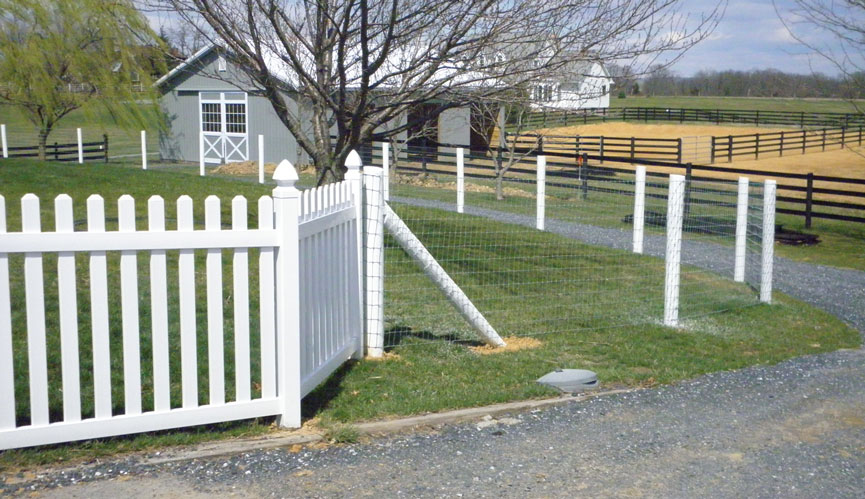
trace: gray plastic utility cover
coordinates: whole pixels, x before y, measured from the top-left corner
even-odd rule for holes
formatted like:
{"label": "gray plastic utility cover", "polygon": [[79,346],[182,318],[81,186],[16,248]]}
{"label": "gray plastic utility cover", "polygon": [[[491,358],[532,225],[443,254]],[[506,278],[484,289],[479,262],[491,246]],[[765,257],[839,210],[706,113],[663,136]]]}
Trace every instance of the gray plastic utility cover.
{"label": "gray plastic utility cover", "polygon": [[588,370],[578,369],[558,369],[543,376],[537,380],[538,383],[553,387],[567,393],[574,393],[598,388],[598,381],[596,373]]}

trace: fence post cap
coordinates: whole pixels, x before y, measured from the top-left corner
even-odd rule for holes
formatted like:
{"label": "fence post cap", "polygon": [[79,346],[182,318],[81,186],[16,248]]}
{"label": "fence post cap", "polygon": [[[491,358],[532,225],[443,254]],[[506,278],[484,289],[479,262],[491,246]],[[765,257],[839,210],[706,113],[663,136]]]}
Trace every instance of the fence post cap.
{"label": "fence post cap", "polygon": [[296,169],[287,159],[283,159],[279,164],[273,174],[273,179],[279,187],[294,187],[299,178]]}
{"label": "fence post cap", "polygon": [[359,170],[363,164],[362,160],[360,156],[356,150],[351,150],[347,157],[345,161],[345,165],[348,170]]}

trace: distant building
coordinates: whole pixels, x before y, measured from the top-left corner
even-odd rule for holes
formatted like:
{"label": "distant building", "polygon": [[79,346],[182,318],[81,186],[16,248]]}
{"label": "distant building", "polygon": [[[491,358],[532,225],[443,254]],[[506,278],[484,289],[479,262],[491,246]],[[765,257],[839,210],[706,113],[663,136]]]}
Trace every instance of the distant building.
{"label": "distant building", "polygon": [[570,63],[563,68],[560,75],[538,82],[531,87],[532,107],[539,109],[565,109],[570,110],[592,108],[608,108],[610,104],[610,92],[614,82],[609,73],[601,61],[594,61],[588,60]]}

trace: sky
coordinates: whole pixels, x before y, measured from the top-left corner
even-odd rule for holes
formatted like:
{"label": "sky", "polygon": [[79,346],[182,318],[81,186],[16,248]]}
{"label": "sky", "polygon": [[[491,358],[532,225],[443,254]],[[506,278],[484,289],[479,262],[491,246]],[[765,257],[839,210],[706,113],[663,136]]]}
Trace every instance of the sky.
{"label": "sky", "polygon": [[[791,73],[807,74],[821,72],[831,76],[837,74],[837,69],[828,61],[814,54],[792,37],[779,18],[771,0],[745,1],[730,0],[723,18],[709,38],[703,41],[684,54],[670,69],[681,76],[689,76],[700,70],[721,70],[725,69],[742,70],[771,68]],[[688,10],[707,9],[715,2],[707,0],[686,0]],[[791,0],[775,0],[780,10],[787,12],[794,6]],[[830,43],[825,36],[814,41]]]}
{"label": "sky", "polygon": [[[772,0],[728,0],[728,4],[723,18],[710,36],[689,50],[669,68],[680,76],[689,76],[701,70],[729,70],[775,69],[790,73],[808,74],[819,72],[829,75],[838,75],[838,70],[829,61],[815,54],[792,37],[779,18]],[[719,0],[682,0],[682,10],[698,16],[700,11],[711,11]],[[799,32],[808,40],[831,50],[837,49],[827,37],[819,37],[816,33]],[[171,15],[148,13],[148,17],[155,29],[161,24],[171,24]],[[781,12],[788,13],[794,6],[793,0],[774,0]]]}

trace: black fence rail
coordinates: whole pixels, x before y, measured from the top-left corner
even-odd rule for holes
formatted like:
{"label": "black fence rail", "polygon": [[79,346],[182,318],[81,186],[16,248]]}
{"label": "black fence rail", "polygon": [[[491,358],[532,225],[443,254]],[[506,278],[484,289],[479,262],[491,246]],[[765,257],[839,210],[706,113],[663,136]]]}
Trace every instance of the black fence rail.
{"label": "black fence rail", "polygon": [[[655,159],[611,157],[583,152],[577,157],[571,152],[560,152],[549,146],[542,151],[547,158],[547,178],[572,182],[560,185],[572,187],[576,181],[583,192],[625,192],[605,184],[619,183],[618,175],[634,175],[634,167],[605,165],[601,162],[611,162],[658,167],[684,174],[689,181],[699,181],[735,184],[739,176],[776,179],[778,191],[777,201],[785,204],[777,208],[778,213],[802,217],[807,228],[812,227],[813,219],[821,219],[865,223],[865,179],[748,169],[674,162]],[[440,144],[436,147],[419,147],[402,144],[391,164],[396,165],[395,172],[405,174],[456,175],[454,149],[462,146],[455,144]],[[495,148],[485,151],[465,151],[466,178],[496,179],[496,162],[500,165],[507,160],[508,150]],[[503,175],[509,180],[520,180],[514,176],[535,175],[534,163],[539,151],[530,149]],[[366,163],[381,164],[381,148],[367,145],[363,149]],[[668,178],[669,171],[650,171],[646,175],[656,178]],[[822,208],[834,208],[835,212],[820,210]]]}
{"label": "black fence rail", "polygon": [[[51,161],[58,161],[65,162],[78,161],[78,143],[61,143],[55,142],[52,144],[46,144],[45,153],[45,159]],[[100,161],[108,162],[109,143],[107,133],[99,142],[82,142],[82,156],[84,161]],[[14,146],[8,148],[8,158],[35,158],[39,156],[38,146]]]}
{"label": "black fence rail", "polygon": [[827,127],[841,128],[865,126],[865,113],[842,113],[710,109],[643,107],[625,107],[621,108],[591,108],[576,110],[541,110],[524,115],[519,123],[509,123],[510,130],[540,128],[604,122],[613,120],[640,121],[693,122],[719,124],[723,123],[788,126],[802,128]]}

